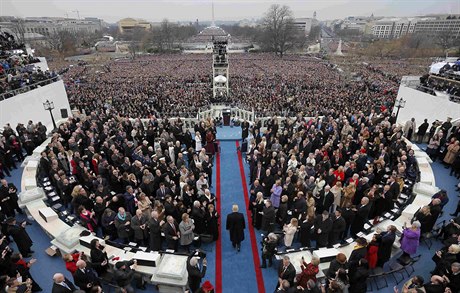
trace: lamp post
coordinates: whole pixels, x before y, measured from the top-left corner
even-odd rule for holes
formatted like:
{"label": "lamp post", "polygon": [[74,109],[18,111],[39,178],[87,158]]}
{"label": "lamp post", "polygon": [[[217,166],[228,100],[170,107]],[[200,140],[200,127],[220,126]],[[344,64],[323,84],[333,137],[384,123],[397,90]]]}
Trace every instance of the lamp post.
{"label": "lamp post", "polygon": [[50,112],[51,117],[53,125],[53,130],[55,130],[57,128],[56,125],[52,111],[55,107],[54,108],[54,103],[49,101],[50,100],[45,100],[47,101],[43,103],[44,109]]}
{"label": "lamp post", "polygon": [[407,100],[405,100],[401,97],[400,99],[395,101],[395,106],[397,109],[396,115],[395,122],[397,121],[400,109],[405,107],[406,101]]}

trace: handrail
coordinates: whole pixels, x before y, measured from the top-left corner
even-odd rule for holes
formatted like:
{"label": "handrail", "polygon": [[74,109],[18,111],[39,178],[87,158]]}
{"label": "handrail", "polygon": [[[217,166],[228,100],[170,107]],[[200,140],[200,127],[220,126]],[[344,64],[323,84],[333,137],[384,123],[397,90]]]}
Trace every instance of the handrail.
{"label": "handrail", "polygon": [[13,90],[0,94],[0,101],[2,101],[15,96],[29,91],[35,89],[35,87],[45,84],[46,85],[57,81],[61,79],[59,75],[58,76],[52,77],[45,80],[39,81],[35,83]]}

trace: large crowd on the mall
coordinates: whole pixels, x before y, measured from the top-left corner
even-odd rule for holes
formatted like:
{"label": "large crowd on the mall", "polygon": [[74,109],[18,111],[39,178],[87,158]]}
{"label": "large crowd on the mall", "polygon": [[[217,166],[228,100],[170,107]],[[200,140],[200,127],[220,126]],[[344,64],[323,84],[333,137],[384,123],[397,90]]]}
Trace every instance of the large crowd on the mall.
{"label": "large crowd on the mall", "polygon": [[[260,117],[289,114],[292,116],[301,111],[307,116],[321,115],[327,109],[343,109],[347,111],[366,110],[371,106],[390,106],[396,95],[399,84],[397,78],[388,76],[382,69],[394,68],[393,64],[374,67],[366,65],[361,62],[356,62],[359,69],[354,77],[345,73],[330,62],[318,59],[287,55],[281,59],[271,54],[235,54],[230,57],[230,94],[221,101],[255,112]],[[134,60],[114,60],[102,65],[85,65],[72,67],[64,76],[71,106],[87,112],[104,107],[114,109],[121,115],[134,118],[147,118],[152,115],[159,117],[195,117],[199,110],[211,103],[212,58],[208,55],[190,54],[177,54],[140,57]]]}

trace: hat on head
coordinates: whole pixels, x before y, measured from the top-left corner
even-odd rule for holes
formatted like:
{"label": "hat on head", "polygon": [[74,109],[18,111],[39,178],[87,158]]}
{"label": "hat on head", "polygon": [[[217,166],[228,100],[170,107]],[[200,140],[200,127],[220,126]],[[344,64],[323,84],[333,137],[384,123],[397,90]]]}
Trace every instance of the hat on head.
{"label": "hat on head", "polygon": [[202,286],[202,290],[203,289],[207,291],[213,290],[214,289],[212,283],[211,285],[210,281],[205,281]]}
{"label": "hat on head", "polygon": [[119,269],[125,265],[125,262],[124,261],[120,261],[116,263],[115,266],[118,270]]}

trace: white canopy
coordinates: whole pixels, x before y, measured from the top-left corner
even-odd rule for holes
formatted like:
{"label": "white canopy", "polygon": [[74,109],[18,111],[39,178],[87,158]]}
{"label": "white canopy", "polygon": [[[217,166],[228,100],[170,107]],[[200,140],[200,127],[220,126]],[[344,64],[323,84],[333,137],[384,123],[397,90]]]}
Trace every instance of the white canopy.
{"label": "white canopy", "polygon": [[224,83],[228,80],[227,79],[225,76],[219,75],[214,78],[214,82],[223,83]]}

